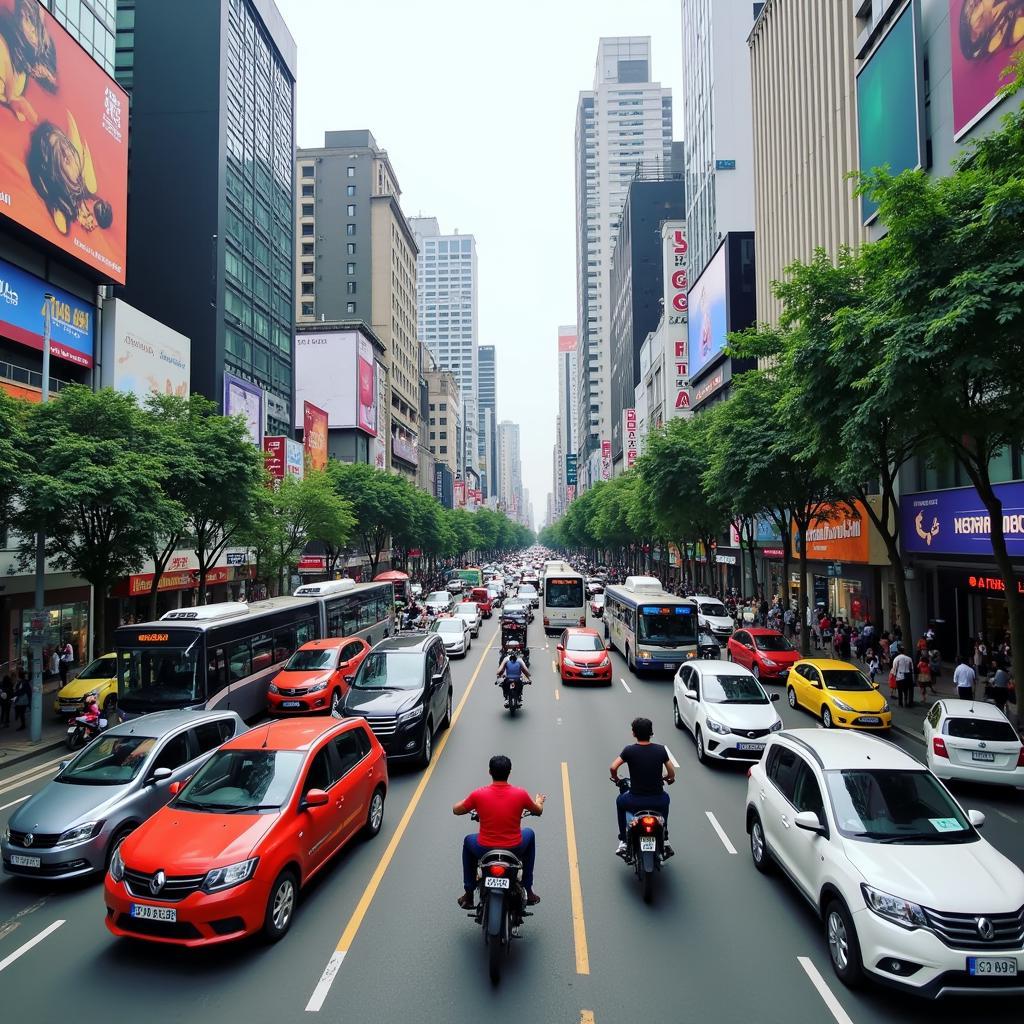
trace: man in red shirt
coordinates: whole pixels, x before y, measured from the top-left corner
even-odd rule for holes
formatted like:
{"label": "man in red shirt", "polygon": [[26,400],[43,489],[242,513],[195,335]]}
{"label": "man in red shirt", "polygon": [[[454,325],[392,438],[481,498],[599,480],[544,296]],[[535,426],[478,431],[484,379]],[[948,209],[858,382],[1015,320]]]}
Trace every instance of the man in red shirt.
{"label": "man in red shirt", "polygon": [[473,909],[477,866],[480,857],[490,849],[505,849],[515,854],[523,862],[523,882],[529,906],[540,902],[540,897],[532,890],[535,859],[535,837],[532,829],[521,827],[522,811],[527,810],[538,817],[542,814],[546,797],[541,793],[532,798],[526,790],[507,784],[512,767],[511,760],[506,755],[495,755],[489,760],[489,772],[493,781],[490,785],[475,790],[453,807],[453,814],[460,816],[476,810],[480,823],[479,833],[465,836],[463,852],[464,895],[457,901],[460,907],[467,910]]}

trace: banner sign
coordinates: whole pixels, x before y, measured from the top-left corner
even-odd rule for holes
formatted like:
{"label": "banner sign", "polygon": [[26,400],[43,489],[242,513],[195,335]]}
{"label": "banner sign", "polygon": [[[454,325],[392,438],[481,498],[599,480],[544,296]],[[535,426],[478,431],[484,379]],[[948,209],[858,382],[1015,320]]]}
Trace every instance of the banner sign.
{"label": "banner sign", "polygon": [[[901,502],[901,538],[905,551],[923,554],[956,554],[992,556],[990,516],[973,487],[907,494]],[[1008,554],[1015,558],[1024,556],[1024,481],[995,485],[994,490],[1003,507],[1003,527]]]}
{"label": "banner sign", "polygon": [[263,391],[259,386],[225,371],[223,378],[223,410],[225,416],[241,415],[244,419],[252,441],[257,447],[262,448],[264,435],[264,408]]}
{"label": "banner sign", "polygon": [[577,453],[569,453],[565,455],[566,463],[566,484],[574,487],[577,483]]}
{"label": "banner sign", "polygon": [[605,439],[601,441],[601,480],[607,480],[611,478],[612,464],[612,448],[610,439]]}
{"label": "banner sign", "polygon": [[671,353],[673,364],[668,377],[670,391],[666,402],[672,416],[683,415],[690,407],[688,363],[688,250],[685,221],[668,221],[662,225],[663,259],[663,293],[666,333],[664,352]]}
{"label": "banner sign", "polygon": [[303,422],[304,426],[303,443],[305,466],[306,472],[313,472],[325,469],[328,461],[328,412],[305,400],[303,404]]}
{"label": "banner sign", "polygon": [[623,426],[622,431],[625,469],[629,470],[633,467],[638,456],[638,441],[639,435],[636,408],[623,409]]}

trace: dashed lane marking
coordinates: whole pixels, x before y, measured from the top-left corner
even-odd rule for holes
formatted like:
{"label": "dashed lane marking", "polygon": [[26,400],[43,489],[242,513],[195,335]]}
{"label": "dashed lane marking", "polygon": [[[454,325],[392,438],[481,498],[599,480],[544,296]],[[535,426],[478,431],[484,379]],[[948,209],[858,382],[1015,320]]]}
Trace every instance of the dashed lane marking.
{"label": "dashed lane marking", "polygon": [[851,1019],[823,978],[809,957],[799,956],[798,961],[830,1011],[837,1024],[853,1024]]}
{"label": "dashed lane marking", "polygon": [[28,794],[1,806],[0,807],[0,811],[3,811],[12,807],[29,799],[32,794]]}
{"label": "dashed lane marking", "polygon": [[730,855],[737,855],[736,849],[715,816],[712,811],[708,810],[705,813],[709,821],[716,832],[720,840]]}
{"label": "dashed lane marking", "polygon": [[568,764],[562,761],[561,766],[569,873],[576,967],[577,974],[589,975],[589,957],[584,915],[583,898],[579,866],[569,779]]}
{"label": "dashed lane marking", "polygon": [[622,686],[623,686],[627,693],[633,693],[630,687],[623,678],[620,677],[620,682]]}
{"label": "dashed lane marking", "polygon": [[34,947],[44,940],[52,933],[62,926],[66,922],[62,919],[58,919],[31,939],[15,950],[0,962],[0,972],[2,972],[9,966]]}

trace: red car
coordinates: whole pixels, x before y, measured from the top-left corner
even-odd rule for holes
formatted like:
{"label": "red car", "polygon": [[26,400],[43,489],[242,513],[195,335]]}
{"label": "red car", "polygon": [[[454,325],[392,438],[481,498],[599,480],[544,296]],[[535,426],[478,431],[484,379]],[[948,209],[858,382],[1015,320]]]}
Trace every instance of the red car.
{"label": "red car", "polygon": [[272,715],[295,714],[325,714],[334,712],[349,689],[348,677],[353,676],[370,649],[370,645],[359,637],[317,639],[306,643],[294,653],[282,671],[275,676],[269,685],[267,697],[267,711]]}
{"label": "red car", "polygon": [[556,647],[558,671],[564,684],[575,682],[604,682],[611,686],[612,680],[612,665],[610,656],[603,640],[596,630],[589,628],[571,627],[563,632]]}
{"label": "red car", "polygon": [[491,594],[486,587],[477,587],[472,590],[470,595],[467,600],[477,603],[480,611],[483,618],[491,618],[493,611],[493,603]]}
{"label": "red car", "polygon": [[268,942],[282,938],[290,926],[300,890],[357,833],[373,838],[381,828],[388,779],[385,753],[363,719],[320,719],[276,721],[239,735],[221,747],[176,794],[170,803],[142,824],[117,847],[104,882],[107,927],[114,935],[187,946],[213,945],[260,932]]}
{"label": "red car", "polygon": [[755,677],[765,680],[772,679],[783,681],[793,665],[801,656],[795,646],[778,631],[766,628],[752,627],[736,630],[728,640],[727,651],[729,659],[750,670]]}

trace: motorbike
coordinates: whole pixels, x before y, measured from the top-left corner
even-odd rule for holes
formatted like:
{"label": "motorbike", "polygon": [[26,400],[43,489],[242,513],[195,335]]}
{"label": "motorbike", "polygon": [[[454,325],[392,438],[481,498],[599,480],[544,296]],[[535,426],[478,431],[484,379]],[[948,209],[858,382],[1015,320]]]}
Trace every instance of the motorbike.
{"label": "motorbike", "polygon": [[[654,874],[660,871],[662,863],[667,859],[665,836],[665,819],[658,813],[648,810],[632,811],[626,815],[627,827],[626,851],[622,858],[631,865],[640,884],[644,902],[650,904],[653,899],[653,884]],[[615,783],[620,792],[624,793],[630,791],[630,779],[618,778]]]}
{"label": "motorbike", "polygon": [[501,624],[501,632],[498,656],[499,662],[504,659],[514,644],[526,666],[530,666],[530,650],[526,643],[527,637],[527,628],[525,623],[503,618]]}
{"label": "motorbike", "polygon": [[[508,706],[510,717],[514,717],[517,711],[522,708],[525,681],[521,678],[517,680],[509,680],[506,675],[496,678],[496,685],[500,685]],[[528,666],[528,660],[520,649],[520,644],[516,641],[509,641],[507,648],[507,654],[514,650],[519,651],[521,657]]]}
{"label": "motorbike", "polygon": [[96,737],[108,727],[108,718],[84,715],[69,717],[65,741],[67,749],[73,751],[79,749]]}

